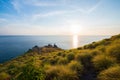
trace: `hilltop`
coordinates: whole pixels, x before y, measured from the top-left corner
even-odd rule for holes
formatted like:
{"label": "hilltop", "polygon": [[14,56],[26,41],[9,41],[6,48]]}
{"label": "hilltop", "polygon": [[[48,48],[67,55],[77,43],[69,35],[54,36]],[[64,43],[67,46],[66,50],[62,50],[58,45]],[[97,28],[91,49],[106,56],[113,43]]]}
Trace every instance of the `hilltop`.
{"label": "hilltop", "polygon": [[25,54],[18,57],[12,60],[6,62],[2,64],[0,64],[0,80],[120,80],[120,34],[118,35],[112,36],[112,37],[108,39],[104,39],[100,41],[85,45],[86,46],[75,48],[77,49],[64,50],[60,48],[56,45],[49,45],[42,47],[35,46],[31,49],[28,50]]}

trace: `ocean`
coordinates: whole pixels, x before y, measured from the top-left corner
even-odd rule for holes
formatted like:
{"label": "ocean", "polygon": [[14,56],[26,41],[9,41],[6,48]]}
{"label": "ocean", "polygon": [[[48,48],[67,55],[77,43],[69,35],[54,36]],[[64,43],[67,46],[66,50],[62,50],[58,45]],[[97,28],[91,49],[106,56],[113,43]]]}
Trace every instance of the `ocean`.
{"label": "ocean", "polygon": [[0,36],[0,63],[2,63],[9,60],[14,58],[25,53],[28,49],[30,49],[36,45],[40,46],[41,47],[49,44],[53,44],[51,45],[55,44],[59,47],[63,49],[67,49],[76,48],[79,46],[83,46],[83,45],[91,43],[91,42],[98,41],[105,38],[109,38],[111,36],[79,36],[76,35],[72,36]]}

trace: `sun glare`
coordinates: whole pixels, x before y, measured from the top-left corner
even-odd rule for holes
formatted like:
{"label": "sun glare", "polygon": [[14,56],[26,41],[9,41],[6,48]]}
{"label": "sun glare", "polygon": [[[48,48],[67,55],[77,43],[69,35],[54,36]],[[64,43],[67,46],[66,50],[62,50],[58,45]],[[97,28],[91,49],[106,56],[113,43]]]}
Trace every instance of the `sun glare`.
{"label": "sun glare", "polygon": [[73,48],[77,48],[78,46],[78,35],[73,35]]}
{"label": "sun glare", "polygon": [[79,33],[80,28],[76,25],[75,25],[71,27],[71,31],[73,35],[78,35]]}
{"label": "sun glare", "polygon": [[73,48],[77,48],[78,46],[78,41],[79,43],[78,36],[79,35],[81,30],[81,26],[79,22],[77,21],[72,21],[70,24],[71,33],[73,36]]}
{"label": "sun glare", "polygon": [[80,26],[79,22],[73,22],[69,24],[71,25],[70,26],[72,35],[79,35],[81,30],[81,24]]}

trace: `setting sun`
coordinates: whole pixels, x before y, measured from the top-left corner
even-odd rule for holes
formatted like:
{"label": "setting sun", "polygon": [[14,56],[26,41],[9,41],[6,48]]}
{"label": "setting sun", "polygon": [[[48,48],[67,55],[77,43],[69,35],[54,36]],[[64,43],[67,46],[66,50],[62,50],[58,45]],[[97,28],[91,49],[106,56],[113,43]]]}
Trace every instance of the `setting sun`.
{"label": "setting sun", "polygon": [[80,22],[76,21],[72,21],[69,23],[71,34],[74,35],[79,35],[82,27],[80,24]]}
{"label": "setting sun", "polygon": [[71,27],[71,31],[73,35],[78,35],[80,31],[80,27],[79,29],[78,25],[75,25]]}

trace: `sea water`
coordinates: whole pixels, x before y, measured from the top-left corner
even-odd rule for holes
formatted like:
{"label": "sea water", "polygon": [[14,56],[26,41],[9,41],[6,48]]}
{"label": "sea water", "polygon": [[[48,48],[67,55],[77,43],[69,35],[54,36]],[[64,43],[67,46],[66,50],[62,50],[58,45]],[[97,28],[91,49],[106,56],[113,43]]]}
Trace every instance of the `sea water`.
{"label": "sea water", "polygon": [[40,47],[44,46],[48,44],[55,44],[59,47],[63,49],[67,49],[76,48],[80,46],[82,46],[89,43],[100,40],[105,38],[109,38],[111,36],[79,36],[76,35],[72,36],[0,36],[0,63],[4,62],[11,59],[23,54],[29,49],[35,46],[36,45],[40,46]]}

